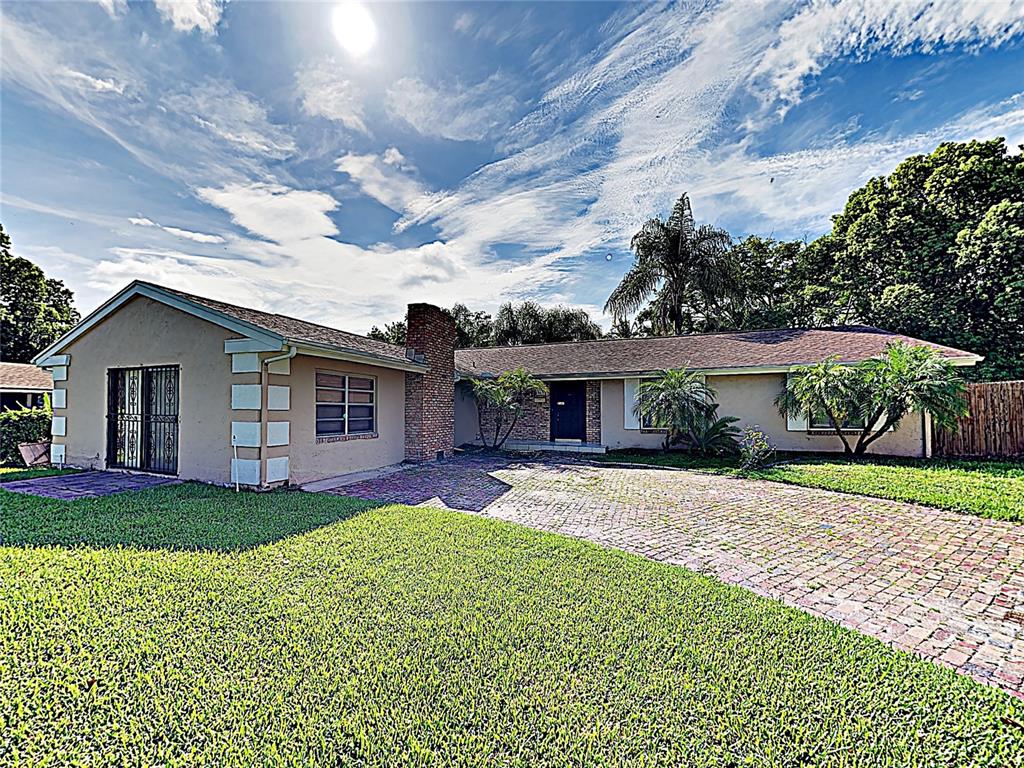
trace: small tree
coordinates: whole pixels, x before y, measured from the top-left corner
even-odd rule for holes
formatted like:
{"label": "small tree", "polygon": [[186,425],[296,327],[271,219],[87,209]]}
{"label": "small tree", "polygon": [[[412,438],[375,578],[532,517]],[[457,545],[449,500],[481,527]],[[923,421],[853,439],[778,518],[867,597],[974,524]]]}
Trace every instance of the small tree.
{"label": "small tree", "polygon": [[684,369],[663,370],[659,377],[642,382],[639,387],[634,412],[642,424],[646,420],[652,427],[667,429],[663,447],[665,451],[687,439],[691,444],[697,443],[696,435],[711,419],[717,407],[714,402],[715,393],[698,374],[688,372]]}
{"label": "small tree", "polygon": [[[841,366],[834,357],[817,364],[796,369],[775,402],[782,415],[824,413],[848,454],[859,455],[890,430],[898,429],[903,419],[912,411],[928,412],[939,429],[953,429],[958,418],[967,415],[965,384],[949,361],[932,348],[893,342],[886,345],[884,354],[852,366]],[[852,447],[844,429],[857,437]]]}
{"label": "small tree", "polygon": [[514,370],[502,373],[495,379],[477,379],[472,382],[473,389],[477,405],[481,439],[486,447],[500,449],[510,436],[523,412],[528,398],[541,396],[547,391],[544,384],[521,367]]}

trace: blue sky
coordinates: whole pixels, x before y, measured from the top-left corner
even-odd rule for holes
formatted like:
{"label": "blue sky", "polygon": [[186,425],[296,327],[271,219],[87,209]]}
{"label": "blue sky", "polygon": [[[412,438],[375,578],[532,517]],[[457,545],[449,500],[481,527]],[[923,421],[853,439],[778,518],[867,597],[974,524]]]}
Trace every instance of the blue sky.
{"label": "blue sky", "polygon": [[488,310],[511,298],[583,305],[596,314],[630,261],[628,239],[646,217],[664,214],[681,191],[690,191],[698,218],[743,233],[810,239],[826,230],[852,188],[942,141],[1004,136],[1015,148],[1024,137],[1024,2],[841,0],[829,2],[626,4],[594,3],[402,3],[370,4],[189,1],[145,3],[102,2],[2,4],[1,219],[19,252],[69,284],[85,312],[135,277],[355,330],[400,316],[407,301],[457,302]]}

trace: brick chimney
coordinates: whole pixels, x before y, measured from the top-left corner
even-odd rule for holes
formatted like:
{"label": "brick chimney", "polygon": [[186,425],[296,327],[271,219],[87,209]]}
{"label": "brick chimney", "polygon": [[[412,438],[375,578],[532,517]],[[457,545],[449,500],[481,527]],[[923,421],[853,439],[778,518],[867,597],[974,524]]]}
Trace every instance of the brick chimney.
{"label": "brick chimney", "polygon": [[438,307],[423,303],[407,305],[407,357],[424,362],[430,367],[426,373],[406,373],[405,388],[405,460],[413,462],[422,462],[451,456],[454,448],[454,356],[456,332],[454,319]]}

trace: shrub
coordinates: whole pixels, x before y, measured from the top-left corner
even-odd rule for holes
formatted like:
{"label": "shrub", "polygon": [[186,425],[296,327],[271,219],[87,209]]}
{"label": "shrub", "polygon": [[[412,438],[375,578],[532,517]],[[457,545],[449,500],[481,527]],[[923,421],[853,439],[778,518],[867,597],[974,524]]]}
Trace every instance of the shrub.
{"label": "shrub", "polygon": [[[477,405],[481,440],[486,447],[500,449],[508,439],[525,409],[527,400],[533,397],[542,397],[547,390],[542,382],[521,367],[511,371],[504,372],[495,379],[483,379],[473,380],[472,385]],[[493,428],[493,434],[489,431]]]}
{"label": "shrub", "polygon": [[0,412],[0,465],[19,466],[23,464],[18,447],[20,443],[36,442],[48,440],[50,436],[52,412],[47,408],[24,409],[18,410],[7,410]]}
{"label": "shrub", "polygon": [[745,427],[739,446],[741,465],[744,470],[752,470],[764,468],[775,456],[775,447],[770,442],[766,434],[756,425]]}

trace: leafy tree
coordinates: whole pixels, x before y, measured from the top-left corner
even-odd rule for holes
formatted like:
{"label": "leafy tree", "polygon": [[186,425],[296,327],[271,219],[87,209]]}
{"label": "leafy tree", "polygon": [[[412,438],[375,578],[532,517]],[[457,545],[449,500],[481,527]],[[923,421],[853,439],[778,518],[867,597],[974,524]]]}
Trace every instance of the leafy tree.
{"label": "leafy tree", "polygon": [[463,304],[457,303],[448,311],[455,321],[457,333],[456,346],[460,348],[490,346],[493,333],[493,325],[490,315],[482,311],[471,311]]}
{"label": "leafy tree", "polygon": [[375,325],[370,330],[367,334],[367,337],[388,343],[403,346],[406,344],[407,332],[407,325],[405,321],[394,321],[396,322],[386,323],[383,329]]}
{"label": "leafy tree", "polygon": [[500,346],[590,340],[599,338],[603,335],[600,327],[592,321],[586,311],[582,309],[560,306],[545,308],[531,301],[526,301],[518,305],[509,302],[501,306],[493,321],[493,345]]}
{"label": "leafy tree", "polygon": [[662,448],[667,451],[676,445],[685,444],[693,450],[703,453],[720,453],[737,444],[735,438],[739,433],[732,423],[739,420],[732,417],[718,418],[715,391],[707,386],[703,376],[680,369],[663,370],[658,377],[640,382],[634,411],[641,422],[667,430]]}
{"label": "leafy tree", "polygon": [[851,194],[843,211],[834,217],[832,231],[815,242],[796,260],[790,284],[801,294],[807,314],[824,323],[861,322],[984,354],[987,360],[967,374],[979,378],[1024,378],[1024,341],[1021,329],[1021,284],[1024,278],[1024,230],[1021,226],[1021,206],[1024,202],[1024,158],[1008,153],[1003,138],[998,140],[942,143],[933,153],[907,158],[889,176],[876,178]]}
{"label": "leafy tree", "polygon": [[11,254],[11,240],[0,224],[0,359],[10,362],[28,362],[77,323],[80,317],[73,305],[73,294],[60,280],[47,278],[41,269],[28,260]]}
{"label": "leafy tree", "polygon": [[683,193],[666,221],[656,218],[647,221],[631,240],[635,262],[606,301],[605,310],[617,318],[631,315],[643,309],[648,300],[656,331],[679,334],[696,330],[717,330],[722,309],[737,293],[729,234],[709,225],[696,225],[688,196]]}
{"label": "leafy tree", "polygon": [[525,408],[528,398],[541,396],[546,392],[546,386],[521,367],[511,371],[504,372],[495,379],[474,379],[472,385],[478,410],[481,439],[486,447],[500,449],[505,443],[514,429]]}
{"label": "leafy tree", "polygon": [[[930,347],[895,342],[887,345],[884,354],[855,365],[843,365],[833,356],[816,364],[797,368],[788,378],[786,386],[776,399],[776,404],[783,416],[818,413],[826,415],[835,433],[841,441],[847,454],[860,455],[872,444],[891,430],[898,429],[903,419],[913,411],[927,412],[939,429],[952,429],[960,417],[967,415],[964,382],[950,362]],[[850,446],[852,436],[857,442]]]}

